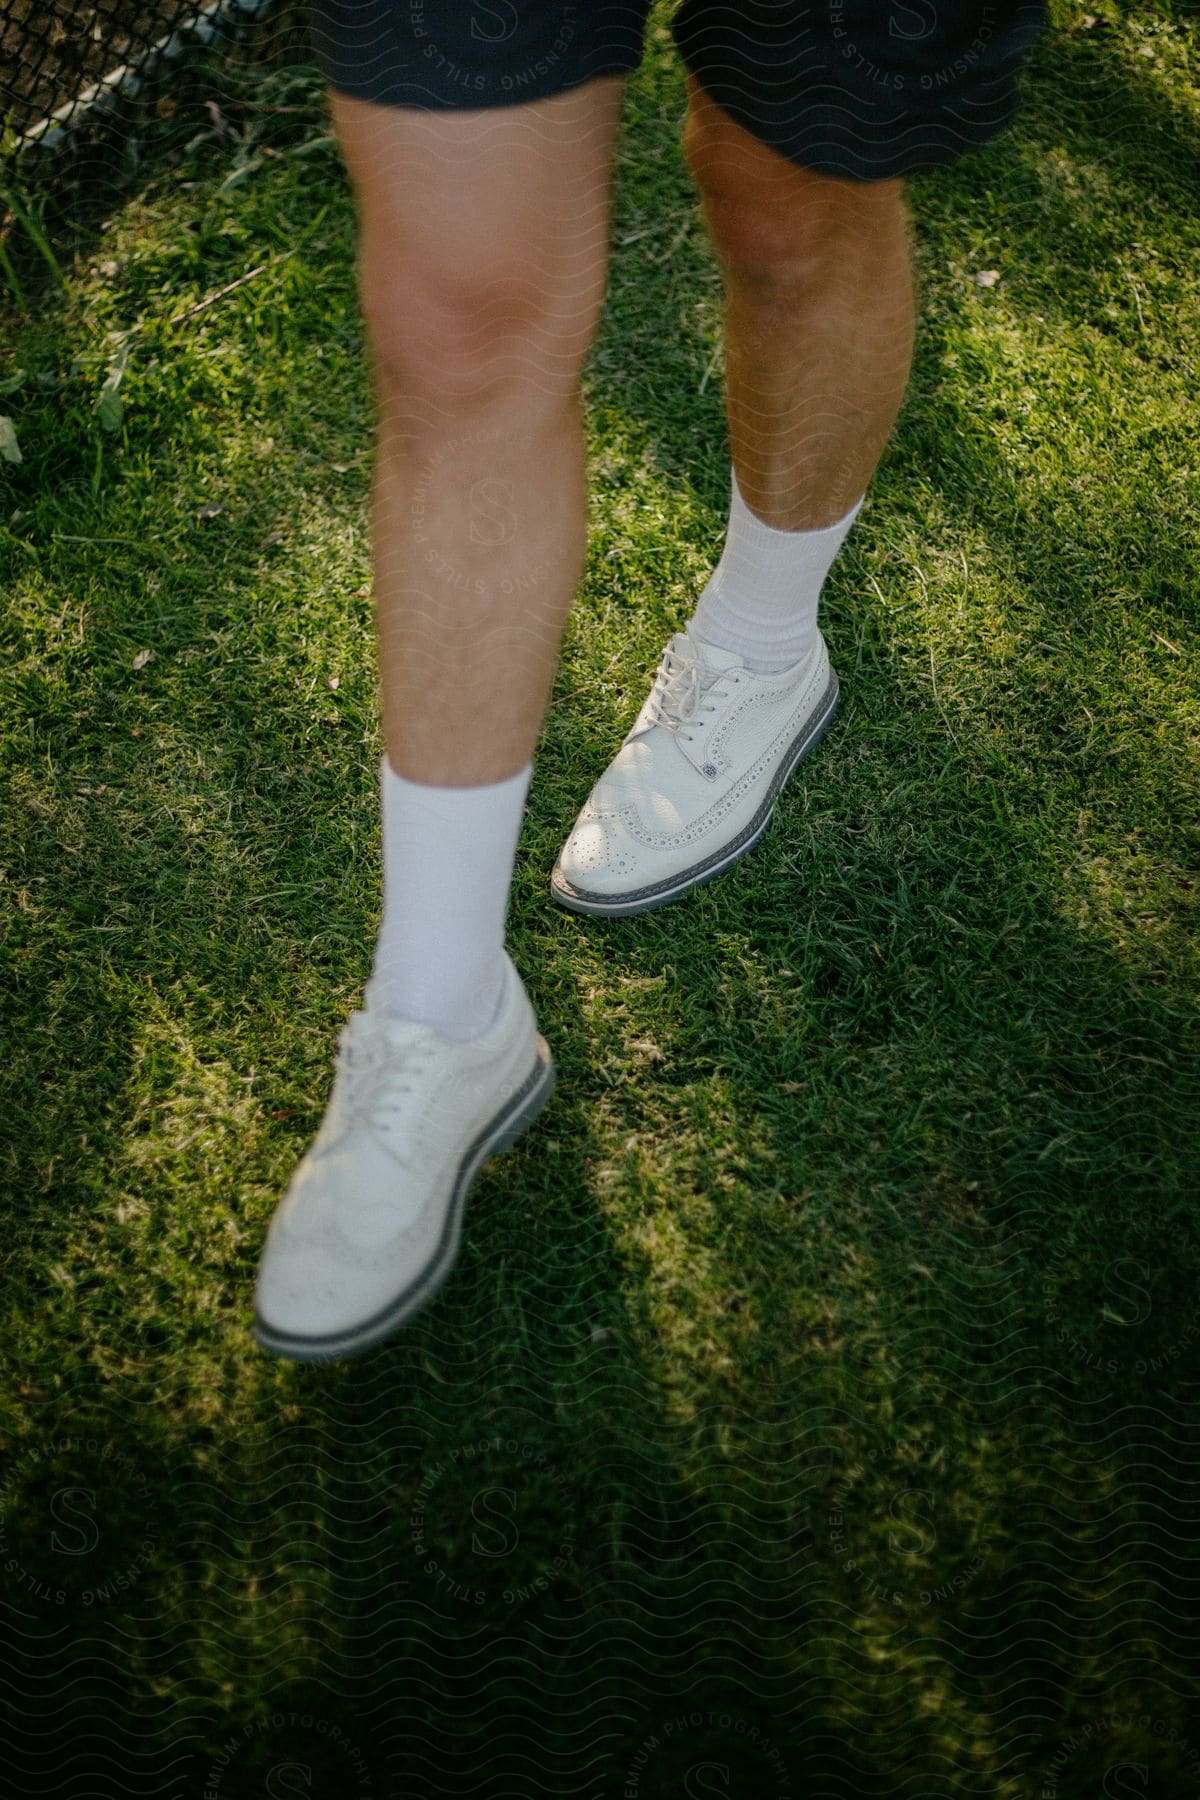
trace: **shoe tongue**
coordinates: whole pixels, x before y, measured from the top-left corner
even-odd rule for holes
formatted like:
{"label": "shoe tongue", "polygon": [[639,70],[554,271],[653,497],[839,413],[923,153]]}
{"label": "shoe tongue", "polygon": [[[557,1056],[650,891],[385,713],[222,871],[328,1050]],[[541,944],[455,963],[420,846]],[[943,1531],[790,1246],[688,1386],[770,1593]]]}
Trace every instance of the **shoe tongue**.
{"label": "shoe tongue", "polygon": [[715,676],[729,669],[743,666],[744,659],[741,655],[709,644],[693,637],[692,642],[695,648],[702,675]]}
{"label": "shoe tongue", "polygon": [[357,1034],[372,1042],[383,1041],[387,1048],[395,1052],[403,1049],[424,1038],[437,1038],[438,1034],[429,1026],[371,1006],[367,995],[367,1004],[359,1016],[362,1021]]}

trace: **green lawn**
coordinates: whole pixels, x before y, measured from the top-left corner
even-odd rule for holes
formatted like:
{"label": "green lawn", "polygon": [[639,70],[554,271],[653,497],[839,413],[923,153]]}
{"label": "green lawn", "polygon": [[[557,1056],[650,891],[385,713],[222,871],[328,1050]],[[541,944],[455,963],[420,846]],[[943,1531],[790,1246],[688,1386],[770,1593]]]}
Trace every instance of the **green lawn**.
{"label": "green lawn", "polygon": [[[1200,1790],[1195,1633],[1200,1475],[1196,611],[1200,36],[1194,7],[1060,4],[1030,68],[1020,123],[986,151],[911,188],[924,307],[911,395],[823,610],[844,709],[751,859],[679,905],[634,921],[586,922],[551,905],[546,881],[560,842],[720,549],[729,470],[719,378],[719,285],[678,148],[683,75],[660,30],[628,97],[614,208],[614,277],[587,384],[593,493],[589,560],[539,753],[512,901],[512,946],[560,1070],[542,1123],[479,1182],[461,1265],[440,1300],[390,1346],[356,1363],[306,1370],[268,1359],[248,1337],[250,1291],[267,1220],[325,1105],[336,1033],[366,978],[379,898],[375,678],[367,530],[371,408],[354,292],[352,203],[312,74],[228,75],[224,107],[257,135],[255,159],[212,134],[147,173],[55,290],[6,305],[0,387],[24,460],[1,465],[6,1230],[0,1561],[7,1601],[5,1760],[17,1793],[52,1759],[62,1793],[583,1796],[1185,1796]],[[120,419],[96,407],[124,342]]]}

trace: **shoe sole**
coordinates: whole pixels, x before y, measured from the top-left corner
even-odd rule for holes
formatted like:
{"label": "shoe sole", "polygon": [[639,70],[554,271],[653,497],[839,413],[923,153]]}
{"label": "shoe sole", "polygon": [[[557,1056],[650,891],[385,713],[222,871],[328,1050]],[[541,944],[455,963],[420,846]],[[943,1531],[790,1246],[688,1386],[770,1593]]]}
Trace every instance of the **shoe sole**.
{"label": "shoe sole", "polygon": [[538,1034],[535,1066],[521,1087],[470,1144],[459,1164],[443,1233],[434,1256],[419,1278],[385,1308],[356,1327],[325,1337],[300,1337],[275,1331],[255,1312],[252,1334],[263,1349],[293,1361],[311,1363],[345,1359],[382,1343],[399,1327],[419,1312],[443,1285],[455,1265],[461,1244],[463,1220],[469,1191],[486,1161],[515,1143],[535,1121],[554,1091],[556,1074],[548,1043]]}
{"label": "shoe sole", "polygon": [[550,878],[551,895],[558,903],[575,912],[592,916],[630,916],[662,907],[690,890],[708,884],[747,854],[763,836],[770,822],[779,793],[799,763],[815,750],[829,729],[838,710],[840,689],[833,668],[823,697],[780,762],[759,808],[741,832],[712,856],[659,883],[621,895],[606,896],[573,886],[563,875],[557,862]]}

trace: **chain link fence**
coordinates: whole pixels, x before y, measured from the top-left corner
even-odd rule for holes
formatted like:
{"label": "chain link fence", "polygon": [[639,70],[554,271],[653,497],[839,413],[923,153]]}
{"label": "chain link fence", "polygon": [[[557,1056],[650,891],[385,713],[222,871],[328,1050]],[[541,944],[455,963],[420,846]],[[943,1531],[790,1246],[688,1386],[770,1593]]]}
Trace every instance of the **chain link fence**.
{"label": "chain link fence", "polygon": [[152,86],[162,86],[190,55],[207,46],[230,44],[288,10],[279,0],[85,0],[0,0],[0,114],[6,150],[58,147],[74,124],[113,105],[119,96],[134,98]]}
{"label": "chain link fence", "polygon": [[151,155],[182,145],[199,127],[224,131],[241,98],[271,90],[293,70],[311,93],[315,76],[304,0],[0,0],[0,270],[14,279],[18,264],[30,257],[53,266],[50,241],[73,239],[110,204]]}
{"label": "chain link fence", "polygon": [[31,133],[36,140],[67,124],[113,73],[146,62],[197,10],[193,0],[162,0],[156,5],[135,4],[130,0],[53,0],[47,5],[38,0],[0,0],[0,95],[7,128],[20,139]]}

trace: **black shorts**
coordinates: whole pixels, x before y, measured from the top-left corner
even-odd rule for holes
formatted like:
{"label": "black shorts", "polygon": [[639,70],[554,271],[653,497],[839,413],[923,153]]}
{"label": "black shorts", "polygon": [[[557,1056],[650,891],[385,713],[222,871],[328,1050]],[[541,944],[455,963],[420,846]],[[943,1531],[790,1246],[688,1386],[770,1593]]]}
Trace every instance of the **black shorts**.
{"label": "black shorts", "polygon": [[[1042,0],[739,0],[681,0],[671,19],[672,36],[684,63],[712,99],[750,133],[794,163],[812,171],[853,180],[891,179],[945,164],[996,136],[1018,110],[1017,71],[1046,17]],[[346,94],[389,105],[440,111],[500,106],[549,97],[595,78],[630,73],[639,66],[651,0],[309,0],[310,32],[316,58],[329,85]]]}

